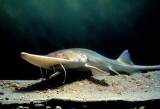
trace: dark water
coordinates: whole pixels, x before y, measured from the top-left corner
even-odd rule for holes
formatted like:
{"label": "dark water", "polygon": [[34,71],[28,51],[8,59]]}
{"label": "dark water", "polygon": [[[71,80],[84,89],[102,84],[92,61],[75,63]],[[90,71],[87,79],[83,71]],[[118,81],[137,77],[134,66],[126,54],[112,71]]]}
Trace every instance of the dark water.
{"label": "dark water", "polygon": [[95,0],[69,0],[62,1],[56,0],[49,0],[45,1],[41,0],[35,1],[29,0],[25,1],[17,0],[2,0],[0,3],[0,27],[1,49],[1,61],[3,65],[1,65],[1,74],[0,79],[34,79],[39,78],[40,74],[38,68],[28,63],[21,59],[19,55],[23,51],[35,54],[47,54],[54,51],[67,48],[85,48],[90,49],[110,58],[115,59],[125,50],[128,49],[131,54],[133,61],[137,64],[149,65],[160,64],[159,49],[160,45],[159,41],[160,31],[160,10],[158,0],[136,0],[132,1],[124,0],[103,0],[99,1]]}

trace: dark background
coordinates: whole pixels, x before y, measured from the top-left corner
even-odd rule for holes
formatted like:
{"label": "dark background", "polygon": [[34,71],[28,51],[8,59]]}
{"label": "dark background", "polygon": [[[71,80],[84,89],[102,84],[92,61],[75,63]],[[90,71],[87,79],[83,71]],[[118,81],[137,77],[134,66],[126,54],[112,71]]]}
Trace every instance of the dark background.
{"label": "dark background", "polygon": [[21,59],[20,54],[21,52],[25,52],[44,55],[57,50],[69,48],[85,48],[90,49],[112,59],[117,59],[118,57],[124,50],[128,49],[132,57],[132,59],[135,64],[146,65],[153,65],[160,64],[160,38],[160,7],[159,0],[46,0],[48,1],[42,0],[0,0],[0,36],[1,50],[0,54],[1,60],[1,64],[0,79],[36,79],[40,77],[40,72],[38,68]]}

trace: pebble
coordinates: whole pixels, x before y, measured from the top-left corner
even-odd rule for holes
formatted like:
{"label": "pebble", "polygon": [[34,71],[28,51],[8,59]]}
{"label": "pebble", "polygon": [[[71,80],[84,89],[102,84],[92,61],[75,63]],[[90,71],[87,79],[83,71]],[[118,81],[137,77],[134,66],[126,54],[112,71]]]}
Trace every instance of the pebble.
{"label": "pebble", "polygon": [[7,97],[4,98],[7,100],[9,100],[9,98]]}
{"label": "pebble", "polygon": [[19,85],[15,83],[12,83],[11,86],[14,87],[19,87]]}
{"label": "pebble", "polygon": [[46,106],[43,104],[37,104],[33,105],[37,108],[41,108]]}
{"label": "pebble", "polygon": [[54,109],[62,109],[62,107],[60,106],[56,106],[56,108]]}
{"label": "pebble", "polygon": [[137,109],[145,109],[145,106],[142,106]]}
{"label": "pebble", "polygon": [[121,76],[124,78],[128,78],[128,76],[126,75]]}
{"label": "pebble", "polygon": [[23,106],[18,106],[17,109],[24,109]]}
{"label": "pebble", "polygon": [[143,83],[141,82],[143,81],[139,80],[136,82],[137,86],[139,86]]}
{"label": "pebble", "polygon": [[23,109],[29,109],[29,107],[25,106],[24,105]]}
{"label": "pebble", "polygon": [[41,92],[37,90],[36,93],[40,93]]}
{"label": "pebble", "polygon": [[46,106],[46,109],[51,109],[51,107],[50,106]]}
{"label": "pebble", "polygon": [[4,92],[2,91],[0,91],[0,95],[4,95]]}
{"label": "pebble", "polygon": [[0,83],[0,86],[3,86],[3,83]]}
{"label": "pebble", "polygon": [[133,76],[131,76],[132,81],[133,80],[135,80],[137,79]]}
{"label": "pebble", "polygon": [[6,81],[5,84],[11,84],[11,82],[10,81]]}
{"label": "pebble", "polygon": [[73,84],[70,88],[70,90],[74,90],[75,88],[75,86]]}
{"label": "pebble", "polygon": [[85,85],[83,83],[79,83],[80,87],[81,86]]}

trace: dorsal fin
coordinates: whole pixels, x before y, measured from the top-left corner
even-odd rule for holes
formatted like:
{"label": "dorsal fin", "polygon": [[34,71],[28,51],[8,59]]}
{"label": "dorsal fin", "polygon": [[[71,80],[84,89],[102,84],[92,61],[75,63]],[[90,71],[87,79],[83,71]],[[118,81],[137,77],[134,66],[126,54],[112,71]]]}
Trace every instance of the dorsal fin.
{"label": "dorsal fin", "polygon": [[134,64],[131,59],[130,54],[128,51],[129,50],[125,50],[119,57],[117,60],[123,62],[127,64],[132,64],[130,65]]}

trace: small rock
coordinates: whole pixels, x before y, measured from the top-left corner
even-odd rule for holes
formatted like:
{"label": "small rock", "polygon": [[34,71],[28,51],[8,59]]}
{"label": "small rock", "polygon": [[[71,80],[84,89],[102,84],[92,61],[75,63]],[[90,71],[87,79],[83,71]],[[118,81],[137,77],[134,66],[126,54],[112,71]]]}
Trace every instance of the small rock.
{"label": "small rock", "polygon": [[60,106],[56,106],[56,108],[54,109],[62,109],[62,107]]}
{"label": "small rock", "polygon": [[46,106],[43,104],[37,104],[33,105],[37,108],[41,108]]}
{"label": "small rock", "polygon": [[5,84],[11,84],[11,82],[10,81],[6,81]]}
{"label": "small rock", "polygon": [[139,80],[136,82],[137,86],[139,86],[143,83],[141,82],[143,81]]}
{"label": "small rock", "polygon": [[81,86],[85,85],[83,83],[79,83],[80,87]]}
{"label": "small rock", "polygon": [[51,93],[51,90],[49,89],[48,88],[47,92]]}
{"label": "small rock", "polygon": [[145,109],[145,106],[142,106],[137,109]]}
{"label": "small rock", "polygon": [[126,79],[129,77],[126,75],[121,76]]}
{"label": "small rock", "polygon": [[7,97],[4,98],[7,100],[9,100],[9,98]]}
{"label": "small rock", "polygon": [[36,93],[40,93],[41,92],[37,90]]}
{"label": "small rock", "polygon": [[6,83],[5,88],[9,88],[10,86],[11,85],[7,84]]}
{"label": "small rock", "polygon": [[3,83],[0,83],[0,86],[3,86]]}
{"label": "small rock", "polygon": [[2,91],[0,91],[0,95],[4,95],[4,92]]}
{"label": "small rock", "polygon": [[30,100],[30,101],[31,106],[34,102],[33,100]]}
{"label": "small rock", "polygon": [[135,80],[137,79],[133,76],[131,76],[132,81],[133,80]]}
{"label": "small rock", "polygon": [[68,89],[73,90],[75,89],[75,86],[73,85]]}
{"label": "small rock", "polygon": [[18,106],[17,109],[24,109],[23,106]]}
{"label": "small rock", "polygon": [[22,108],[24,109],[28,109],[30,108],[26,106],[24,107]]}
{"label": "small rock", "polygon": [[46,109],[51,109],[51,107],[50,106],[46,106]]}
{"label": "small rock", "polygon": [[11,86],[13,87],[17,87],[18,89],[19,85],[15,83],[12,83]]}

